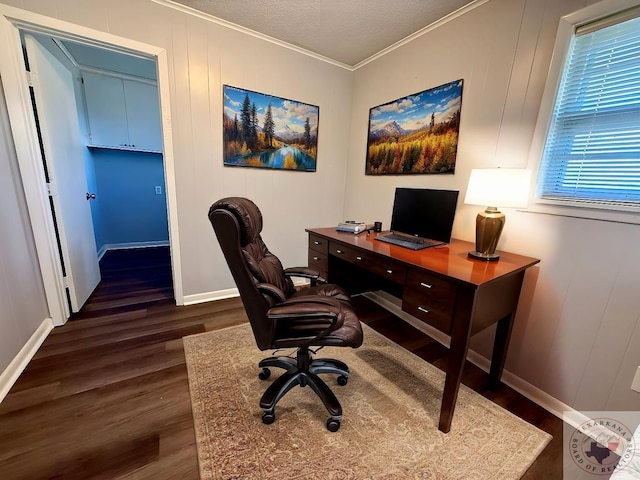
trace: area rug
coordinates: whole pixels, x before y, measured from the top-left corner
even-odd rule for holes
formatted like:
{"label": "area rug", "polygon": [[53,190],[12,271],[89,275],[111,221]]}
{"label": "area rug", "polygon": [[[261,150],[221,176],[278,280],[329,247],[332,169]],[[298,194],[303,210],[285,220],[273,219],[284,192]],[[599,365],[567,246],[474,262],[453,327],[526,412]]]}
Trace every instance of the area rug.
{"label": "area rug", "polygon": [[550,440],[550,436],[462,385],[460,391],[450,432],[446,435],[437,429],[444,378],[444,373],[366,326],[364,346],[354,350],[347,348],[324,348],[321,356],[340,359],[349,365],[351,372],[348,385],[339,387],[332,375],[323,375],[337,396],[343,408],[342,425],[337,433],[330,432],[324,427],[328,415],[321,402],[310,388],[295,387],[276,405],[276,421],[270,425],[262,424],[259,400],[264,390],[283,370],[273,368],[271,378],[265,381],[258,380],[258,361],[272,353],[258,351],[248,324],[184,338],[201,479],[246,480],[278,479],[331,480],[397,479],[478,480],[519,479]]}

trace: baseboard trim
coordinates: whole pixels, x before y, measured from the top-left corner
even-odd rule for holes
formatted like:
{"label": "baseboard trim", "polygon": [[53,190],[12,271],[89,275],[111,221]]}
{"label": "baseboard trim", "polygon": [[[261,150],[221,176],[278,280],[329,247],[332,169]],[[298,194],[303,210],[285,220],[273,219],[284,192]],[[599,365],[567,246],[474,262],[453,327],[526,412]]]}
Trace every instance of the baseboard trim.
{"label": "baseboard trim", "polygon": [[[577,428],[590,418],[505,369],[502,376],[501,381],[522,395],[562,420]],[[401,310],[401,300],[383,291],[376,291],[361,294],[381,306],[448,348],[450,344],[450,337]],[[490,369],[490,360],[470,348],[466,359],[487,373]]]}
{"label": "baseboard trim", "polygon": [[184,295],[184,306],[192,305],[202,303],[236,297],[240,295],[237,288],[230,288],[232,289],[221,290],[189,295]]}
{"label": "baseboard trim", "polygon": [[130,249],[137,248],[161,247],[170,245],[168,240],[164,240],[160,241],[154,241],[136,242],[120,243],[104,244],[99,250],[97,255],[99,261],[107,251],[112,250]]}
{"label": "baseboard trim", "polygon": [[[208,292],[198,294],[186,295],[184,297],[184,304],[185,306],[219,300],[236,297],[239,296],[239,292],[237,288],[228,289]],[[297,278],[293,280],[295,286],[309,285],[309,281],[303,278]]]}
{"label": "baseboard trim", "polygon": [[0,402],[2,402],[20,375],[24,370],[46,338],[54,327],[52,318],[45,318],[15,357],[0,375]]}

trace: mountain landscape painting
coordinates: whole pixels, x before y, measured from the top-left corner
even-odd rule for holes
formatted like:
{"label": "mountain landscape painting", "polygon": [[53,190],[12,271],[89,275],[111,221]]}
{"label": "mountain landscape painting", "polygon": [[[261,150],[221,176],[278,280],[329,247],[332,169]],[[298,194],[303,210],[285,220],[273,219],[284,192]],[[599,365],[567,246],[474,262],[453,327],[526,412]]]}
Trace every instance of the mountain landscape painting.
{"label": "mountain landscape painting", "polygon": [[316,171],[319,107],[295,101],[230,86],[224,84],[223,89],[224,104],[223,123],[223,157],[225,166],[238,166],[301,171]]}
{"label": "mountain landscape painting", "polygon": [[461,79],[375,107],[370,109],[365,175],[394,174],[423,174],[454,173],[456,160],[462,96],[463,79]]}

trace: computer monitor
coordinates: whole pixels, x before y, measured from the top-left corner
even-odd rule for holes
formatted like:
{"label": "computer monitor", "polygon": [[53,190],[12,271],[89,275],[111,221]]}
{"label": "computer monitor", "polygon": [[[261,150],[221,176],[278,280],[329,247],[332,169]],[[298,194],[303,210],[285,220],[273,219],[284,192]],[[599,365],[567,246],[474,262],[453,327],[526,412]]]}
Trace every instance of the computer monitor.
{"label": "computer monitor", "polygon": [[391,221],[391,231],[448,243],[450,242],[459,191],[407,188],[396,188]]}

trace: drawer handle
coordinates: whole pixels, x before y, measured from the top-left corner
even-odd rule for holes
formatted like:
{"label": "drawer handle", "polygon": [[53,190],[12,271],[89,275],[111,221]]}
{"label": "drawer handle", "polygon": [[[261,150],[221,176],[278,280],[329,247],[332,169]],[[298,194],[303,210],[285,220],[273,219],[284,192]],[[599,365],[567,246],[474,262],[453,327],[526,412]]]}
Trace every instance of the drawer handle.
{"label": "drawer handle", "polygon": [[417,308],[418,310],[427,314],[431,311],[427,309],[422,307],[423,306],[418,306]]}
{"label": "drawer handle", "polygon": [[356,259],[356,260],[361,261],[362,259],[362,257],[361,256],[357,256]]}
{"label": "drawer handle", "polygon": [[389,274],[393,274],[393,270],[389,269],[385,271]]}
{"label": "drawer handle", "polygon": [[315,246],[316,245],[320,245],[320,242],[318,241],[314,241]]}
{"label": "drawer handle", "polygon": [[336,251],[337,254],[342,254],[343,252],[342,250],[338,249]]}
{"label": "drawer handle", "polygon": [[432,288],[432,285],[424,283],[425,282],[422,282],[419,284],[423,287],[430,289]]}
{"label": "drawer handle", "polygon": [[314,255],[313,260],[317,260],[315,261],[319,260],[319,258],[315,256]]}

